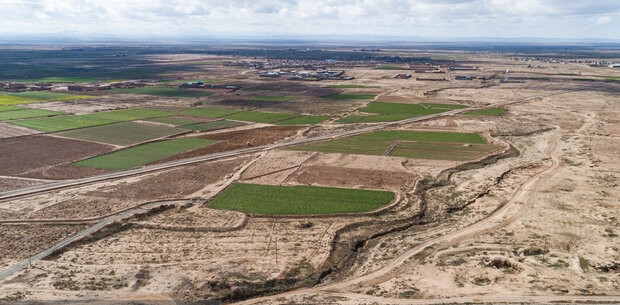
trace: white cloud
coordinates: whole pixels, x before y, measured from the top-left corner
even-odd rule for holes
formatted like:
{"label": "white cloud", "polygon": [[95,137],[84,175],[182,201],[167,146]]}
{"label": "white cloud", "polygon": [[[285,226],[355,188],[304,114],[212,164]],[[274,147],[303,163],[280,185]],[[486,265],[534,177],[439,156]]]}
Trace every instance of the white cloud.
{"label": "white cloud", "polygon": [[232,1],[218,0],[105,0],[0,0],[0,33],[42,33],[142,35],[273,35],[362,35],[444,37],[474,37],[478,36],[519,37],[592,38],[603,32],[620,39],[620,31],[608,31],[615,25],[620,28],[617,17],[620,13],[620,0],[585,1],[581,0],[344,0],[239,0]]}

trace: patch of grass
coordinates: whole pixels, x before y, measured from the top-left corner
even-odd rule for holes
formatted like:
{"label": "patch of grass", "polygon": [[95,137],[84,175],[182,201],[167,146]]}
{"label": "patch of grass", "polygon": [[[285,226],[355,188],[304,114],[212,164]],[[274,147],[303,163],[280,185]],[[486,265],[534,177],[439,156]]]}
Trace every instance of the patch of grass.
{"label": "patch of grass", "polygon": [[497,116],[502,115],[506,110],[503,108],[498,108],[500,107],[496,108],[490,108],[486,109],[469,111],[464,113],[464,115],[473,115],[492,116]]}
{"label": "patch of grass", "polygon": [[8,111],[0,111],[0,121],[16,119],[19,119],[35,117],[52,116],[62,114],[64,113],[60,112],[39,109],[21,108],[16,110]]}
{"label": "patch of grass", "polygon": [[33,82],[40,82],[59,83],[82,83],[97,82],[98,80],[94,78],[86,77],[43,77],[45,78],[41,78],[30,80],[28,81]]}
{"label": "patch of grass", "polygon": [[326,153],[347,153],[356,154],[377,155],[381,155],[389,148],[393,141],[388,139],[365,139],[358,136],[345,138],[324,142],[316,143],[292,148],[293,150],[306,151],[316,151]]}
{"label": "patch of grass", "polygon": [[306,115],[299,117],[290,119],[276,122],[275,124],[280,125],[294,125],[313,124],[317,124],[322,122],[328,119],[330,117],[324,116],[314,116]]}
{"label": "patch of grass", "polygon": [[601,76],[606,80],[620,80],[620,76]]}
{"label": "patch of grass", "polygon": [[394,197],[393,192],[334,188],[310,186],[277,186],[236,183],[230,186],[210,203],[210,207],[218,209],[242,211],[248,213],[274,215],[307,214],[359,213],[374,210],[388,204]]}
{"label": "patch of grass", "polygon": [[181,138],[154,143],[150,143],[115,152],[73,163],[79,166],[90,167],[113,170],[123,170],[143,165],[194,149],[209,145],[215,142],[214,140],[191,138]]}
{"label": "patch of grass", "polygon": [[441,104],[432,104],[428,103],[424,104],[408,104],[400,103],[378,102],[371,102],[362,111],[366,113],[373,113],[378,115],[352,115],[339,120],[337,122],[346,123],[358,123],[381,122],[389,122],[401,120],[409,118],[439,113],[458,108],[465,107],[460,105]]}
{"label": "patch of grass", "polygon": [[337,122],[344,123],[358,123],[381,122],[390,122],[402,120],[410,118],[422,116],[439,113],[447,111],[446,109],[423,109],[413,113],[403,113],[380,115],[372,115],[368,116],[356,115],[352,115],[339,120]]}
{"label": "patch of grass", "polygon": [[183,110],[182,113],[186,115],[199,117],[218,118],[231,115],[237,113],[245,111],[241,109],[229,109],[207,108],[193,108],[191,109]]}
{"label": "patch of grass", "polygon": [[255,122],[260,123],[269,123],[287,120],[294,118],[299,116],[295,114],[285,113],[257,112],[259,111],[250,111],[246,112],[242,112],[231,115],[226,117],[228,119],[243,121]]}
{"label": "patch of grass", "polygon": [[294,97],[284,96],[254,96],[253,95],[252,100],[259,101],[290,101],[294,99]]}
{"label": "patch of grass", "polygon": [[390,114],[411,113],[420,111],[426,109],[418,104],[391,103],[387,102],[370,102],[362,111],[367,113],[386,114]]}
{"label": "patch of grass", "polygon": [[367,86],[363,85],[347,84],[342,84],[338,85],[330,85],[325,87],[328,88],[365,88],[381,88],[378,86]]}
{"label": "patch of grass", "polygon": [[400,70],[404,68],[398,66],[385,64],[383,65],[381,65],[374,68],[376,70]]}
{"label": "patch of grass", "polygon": [[235,121],[223,120],[217,120],[219,121],[206,122],[188,125],[182,126],[184,128],[193,130],[198,131],[205,131],[221,129],[235,127],[239,126],[246,125],[245,123]]}
{"label": "patch of grass", "polygon": [[340,93],[342,94],[334,94],[323,96],[322,97],[322,98],[339,100],[358,99],[374,99],[376,95],[366,94],[344,94]]}
{"label": "patch of grass", "polygon": [[149,95],[164,97],[199,97],[208,96],[212,95],[212,92],[202,91],[197,91],[179,88],[163,87],[139,87],[141,88],[123,89],[117,89],[109,90],[109,92],[116,93],[130,94]]}
{"label": "patch of grass", "polygon": [[94,113],[74,116],[67,116],[47,118],[33,119],[11,122],[12,124],[37,130],[45,132],[54,132],[80,128],[102,125],[118,122],[136,120],[155,117],[174,115],[172,112],[158,110],[137,108],[131,108],[133,109],[118,110]]}
{"label": "patch of grass", "polygon": [[65,137],[111,144],[124,146],[146,141],[166,136],[177,134],[188,130],[178,128],[152,124],[129,122],[122,122],[120,123],[110,124],[101,126],[97,126],[72,130],[56,133],[55,134]]}

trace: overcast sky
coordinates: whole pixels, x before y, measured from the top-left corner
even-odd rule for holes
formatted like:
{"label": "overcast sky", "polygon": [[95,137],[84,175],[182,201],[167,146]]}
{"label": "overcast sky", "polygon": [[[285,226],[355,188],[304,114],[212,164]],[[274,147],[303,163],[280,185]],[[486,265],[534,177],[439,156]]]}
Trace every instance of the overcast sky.
{"label": "overcast sky", "polygon": [[152,35],[253,36],[260,38],[272,36],[325,35],[401,36],[431,38],[503,37],[507,38],[528,37],[571,39],[593,38],[620,39],[620,0],[229,0],[0,0],[0,34],[15,33],[39,34],[58,33],[65,35],[110,35],[131,36]]}

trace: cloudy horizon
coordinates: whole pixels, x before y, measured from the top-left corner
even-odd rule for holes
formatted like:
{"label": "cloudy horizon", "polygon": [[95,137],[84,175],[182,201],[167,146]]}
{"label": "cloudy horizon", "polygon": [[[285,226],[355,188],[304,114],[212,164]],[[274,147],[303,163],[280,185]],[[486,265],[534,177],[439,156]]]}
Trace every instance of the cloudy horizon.
{"label": "cloudy horizon", "polygon": [[224,1],[220,0],[193,1],[137,0],[110,0],[106,1],[80,0],[0,0],[3,9],[0,13],[0,34],[25,35],[57,34],[89,37],[110,36],[132,37],[151,36],[172,37],[176,36],[233,37],[237,36],[274,37],[334,36],[345,37],[416,37],[429,39],[446,38],[512,38],[591,39],[620,40],[620,31],[612,30],[620,28],[620,1],[614,0],[584,1],[564,0],[390,0],[383,1],[355,0],[277,0],[273,1],[257,0]]}

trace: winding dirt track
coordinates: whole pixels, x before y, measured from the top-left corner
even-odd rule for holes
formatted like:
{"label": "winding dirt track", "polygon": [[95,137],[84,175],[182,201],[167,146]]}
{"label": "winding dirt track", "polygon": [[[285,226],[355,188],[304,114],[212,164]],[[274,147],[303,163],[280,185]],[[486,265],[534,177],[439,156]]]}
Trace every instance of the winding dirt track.
{"label": "winding dirt track", "polygon": [[[361,295],[347,292],[360,287],[375,285],[386,281],[398,275],[397,269],[417,254],[430,247],[440,244],[444,247],[469,239],[477,235],[503,227],[518,219],[531,209],[534,203],[539,185],[554,174],[560,168],[561,164],[558,155],[558,148],[562,134],[557,129],[548,139],[546,152],[552,161],[547,167],[530,178],[522,185],[518,189],[509,200],[502,204],[491,214],[479,221],[466,227],[424,242],[410,249],[396,258],[380,269],[359,277],[339,282],[325,284],[305,289],[300,289],[265,297],[239,302],[235,304],[248,304],[261,303],[289,296],[323,293],[348,297],[350,299],[360,301]],[[508,296],[495,298],[482,296],[469,296],[456,299],[441,299],[415,300],[415,304],[467,302],[495,302],[504,300],[509,302],[527,299],[526,297]],[[565,300],[570,301],[576,298],[580,300],[591,300],[587,297],[577,296],[536,296],[534,302],[549,302]],[[370,302],[382,301],[390,303],[414,303],[413,300],[391,299],[383,299],[370,296],[363,296]],[[604,300],[611,298],[615,301],[620,301],[620,297],[610,296]]]}

